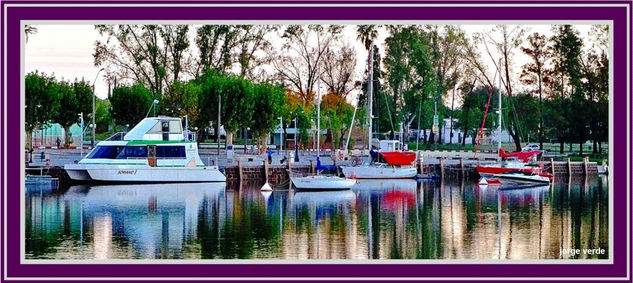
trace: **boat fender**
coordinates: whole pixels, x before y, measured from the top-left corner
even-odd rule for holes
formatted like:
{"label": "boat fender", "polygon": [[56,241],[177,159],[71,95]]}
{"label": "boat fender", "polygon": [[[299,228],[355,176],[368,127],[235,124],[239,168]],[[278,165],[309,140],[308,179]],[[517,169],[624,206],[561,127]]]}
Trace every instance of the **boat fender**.
{"label": "boat fender", "polygon": [[270,186],[268,182],[267,182],[261,187],[261,191],[272,191],[272,187]]}

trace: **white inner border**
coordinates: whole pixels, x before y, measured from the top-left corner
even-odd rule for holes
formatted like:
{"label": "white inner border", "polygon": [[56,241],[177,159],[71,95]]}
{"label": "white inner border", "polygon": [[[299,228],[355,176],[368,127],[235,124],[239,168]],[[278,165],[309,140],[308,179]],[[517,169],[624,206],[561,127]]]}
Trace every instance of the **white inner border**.
{"label": "white inner border", "polygon": [[[576,4],[572,5],[562,4],[421,4],[253,4],[196,4],[182,5],[160,4],[131,4],[127,5],[115,4],[6,4],[4,10],[4,76],[4,133],[5,137],[4,152],[7,153],[7,116],[6,112],[7,92],[7,67],[6,63],[7,53],[7,7],[173,7],[339,7],[532,7],[626,7],[627,33],[626,63],[627,115],[627,173],[630,171],[630,38],[630,13],[629,6],[625,4]],[[69,264],[86,263],[102,264],[107,263],[122,264],[126,263],[143,264],[208,264],[215,263],[234,264],[238,263],[255,264],[335,264],[339,263],[360,264],[420,264],[424,263],[443,264],[527,264],[602,263],[613,264],[613,194],[609,192],[609,250],[610,260],[455,260],[307,260],[303,261],[283,260],[105,260],[47,260],[46,263],[54,264],[65,263]],[[535,278],[551,280],[590,280],[599,278],[581,278],[509,277],[505,278],[487,277],[464,278],[460,277],[448,277],[432,278],[424,277],[402,278],[367,278],[299,277],[303,278],[313,278],[321,280],[375,280],[379,279],[416,280],[500,280],[513,279],[517,280]],[[265,278],[237,277],[221,278],[215,277],[185,278],[114,277],[106,279],[137,280],[285,280],[300,279],[298,278]],[[420,23],[483,24],[500,23],[497,21],[355,21],[335,21],[335,23],[355,24],[362,23]],[[90,24],[96,21],[21,21],[21,77],[24,77],[24,43],[23,28],[25,23]],[[625,279],[630,280],[630,176],[627,174],[627,271]],[[228,21],[168,21],[191,24],[200,23],[223,23],[232,22],[261,24],[266,23],[322,23],[322,21]],[[72,280],[101,279],[95,277],[41,278],[14,277],[10,279],[7,275],[7,254],[4,248],[4,279],[21,280]],[[21,264],[42,263],[37,260],[24,260],[24,198],[21,198]],[[613,126],[609,128],[610,152],[610,174],[608,178],[610,190],[613,191],[613,152],[612,148],[613,134]],[[7,247],[7,215],[6,198],[7,179],[4,177],[4,222],[4,246]],[[609,47],[610,57],[610,80],[609,97],[612,102],[613,93],[613,48],[612,43]],[[99,23],[166,23],[167,21],[99,21]],[[559,21],[557,22],[570,24],[607,23],[604,21]],[[609,115],[610,125],[613,125],[613,104],[609,102]],[[555,24],[556,21],[527,21],[532,24]],[[24,104],[24,80],[21,80],[21,104]],[[21,176],[24,181],[24,155],[21,154]],[[613,24],[610,20],[610,42],[613,43]],[[21,106],[21,128],[24,124],[24,110]],[[7,161],[5,157],[3,174],[7,177]],[[510,24],[522,24],[526,21],[503,21]],[[21,135],[21,145],[25,142],[23,135]],[[24,196],[24,187],[22,182],[21,193]]]}

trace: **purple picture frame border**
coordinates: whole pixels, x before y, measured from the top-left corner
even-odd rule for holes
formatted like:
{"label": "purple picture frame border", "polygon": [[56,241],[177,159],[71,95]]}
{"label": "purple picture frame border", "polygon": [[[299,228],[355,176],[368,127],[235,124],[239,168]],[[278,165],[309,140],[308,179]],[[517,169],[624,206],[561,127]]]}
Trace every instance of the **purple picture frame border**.
{"label": "purple picture frame border", "polygon": [[[392,5],[399,4],[529,4],[538,6],[518,7],[298,7],[76,7],[5,6],[9,4],[109,4],[138,4],[151,5],[174,4],[292,4],[286,1],[215,1],[157,2],[131,1],[127,2],[75,1],[4,1],[2,5],[2,18],[6,20],[7,58],[4,57],[4,29],[2,29],[2,61],[7,64],[6,82],[2,80],[1,116],[6,118],[6,130],[8,137],[4,136],[5,124],[1,125],[2,155],[7,164],[17,165],[23,153],[18,136],[22,135],[20,121],[20,20],[324,20],[451,20],[522,20],[559,21],[604,20],[613,21],[614,30],[613,55],[613,121],[614,135],[611,149],[615,152],[627,152],[627,135],[625,130],[627,126],[627,72],[626,59],[630,52],[627,48],[627,29],[631,24],[626,12],[631,10],[631,1],[515,1],[511,2],[459,1],[409,1],[387,2]],[[201,277],[249,277],[253,278],[306,277],[316,278],[333,277],[351,278],[356,277],[455,277],[562,278],[569,277],[602,279],[629,276],[627,269],[631,261],[627,257],[627,190],[627,161],[624,154],[617,154],[611,162],[613,171],[610,178],[616,177],[610,192],[613,196],[613,264],[575,264],[344,264],[165,264],[160,262],[148,264],[20,264],[20,197],[21,175],[19,166],[8,166],[2,170],[2,179],[8,182],[1,187],[7,198],[6,216],[7,224],[6,266],[2,256],[3,275],[9,278],[102,277],[154,278]],[[294,4],[363,4],[355,1],[308,1]],[[564,4],[569,6],[544,6],[548,4]],[[4,241],[4,219],[2,219],[2,236]],[[599,7],[583,7],[588,4],[595,4]],[[386,2],[364,2],[369,5]],[[621,4],[624,6],[611,6],[607,4]],[[2,199],[3,210],[5,202],[3,192]]]}

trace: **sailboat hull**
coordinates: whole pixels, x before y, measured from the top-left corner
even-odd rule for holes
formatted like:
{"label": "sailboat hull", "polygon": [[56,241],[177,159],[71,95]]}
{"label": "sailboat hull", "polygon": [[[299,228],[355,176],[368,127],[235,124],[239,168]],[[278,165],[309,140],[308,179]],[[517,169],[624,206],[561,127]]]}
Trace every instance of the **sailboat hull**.
{"label": "sailboat hull", "polygon": [[415,177],[417,173],[417,169],[414,167],[394,167],[378,166],[367,165],[363,166],[341,166],[344,175],[348,178],[367,179],[410,179]]}
{"label": "sailboat hull", "polygon": [[297,177],[291,177],[293,184],[297,189],[308,190],[338,190],[349,189],[356,184],[356,180],[352,179],[342,178],[334,176],[315,175],[317,176]]}

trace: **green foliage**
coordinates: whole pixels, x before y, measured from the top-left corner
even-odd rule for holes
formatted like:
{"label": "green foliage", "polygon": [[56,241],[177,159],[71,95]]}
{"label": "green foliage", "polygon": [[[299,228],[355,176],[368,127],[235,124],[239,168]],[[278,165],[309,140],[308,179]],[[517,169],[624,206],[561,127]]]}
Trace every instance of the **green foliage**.
{"label": "green foliage", "polygon": [[273,85],[269,83],[261,83],[253,86],[253,90],[255,101],[258,101],[254,105],[253,113],[257,113],[256,118],[252,119],[250,128],[257,137],[262,137],[277,126],[278,118],[282,113],[283,109],[282,108],[285,102],[285,91],[282,87]]}
{"label": "green foliage", "polygon": [[[78,114],[82,112],[86,115],[92,112],[92,87],[82,80],[83,81],[75,81],[71,86],[66,80],[55,84],[55,90],[58,95],[59,103],[60,107],[55,116],[54,121],[60,124],[65,129],[67,134],[69,133],[69,129],[71,125],[76,123],[80,120]],[[65,140],[65,144],[69,145],[68,135]]]}
{"label": "green foliage", "polygon": [[43,73],[38,73],[37,71],[28,74],[25,78],[25,127],[28,133],[34,129],[40,127],[54,118],[59,110],[59,102],[58,93],[56,89],[56,82],[53,76],[48,76]]}
{"label": "green foliage", "polygon": [[112,121],[111,110],[111,103],[107,100],[96,99],[96,104],[95,108],[96,116],[96,122],[97,126],[96,131],[100,133],[107,132],[108,128]]}
{"label": "green foliage", "polygon": [[[470,134],[473,138],[474,144],[476,141],[477,134],[482,124],[483,117],[485,112],[486,105],[488,101],[490,93],[490,87],[479,87],[466,92],[463,105],[458,117],[459,121],[456,126],[462,129],[464,137]],[[490,129],[493,125],[493,120],[491,116],[488,116],[483,127]],[[488,114],[494,113],[493,99],[491,99],[491,103]],[[465,86],[464,89],[470,89],[470,86]],[[493,97],[496,97],[496,92],[493,92]],[[461,144],[465,144],[465,139],[463,139]]]}
{"label": "green foliage", "polygon": [[125,86],[114,88],[110,100],[112,107],[112,116],[116,121],[117,124],[122,125],[128,125],[132,127],[138,123],[144,118],[153,102],[153,97],[151,92],[141,84],[138,83],[131,87]]}
{"label": "green foliage", "polygon": [[211,71],[207,71],[203,77],[198,80],[201,84],[201,91],[198,98],[199,116],[196,123],[202,127],[209,124],[209,122],[217,122],[218,108],[221,99],[221,122],[228,134],[235,131],[240,127],[244,128],[249,126],[255,112],[253,110],[257,99],[253,92],[253,87],[252,83],[242,78],[234,77],[230,77]]}
{"label": "green foliage", "polygon": [[160,113],[172,117],[182,117],[187,115],[189,121],[192,125],[196,125],[199,115],[198,99],[202,91],[201,86],[196,81],[182,82],[179,81],[167,87],[167,88],[160,106]]}

